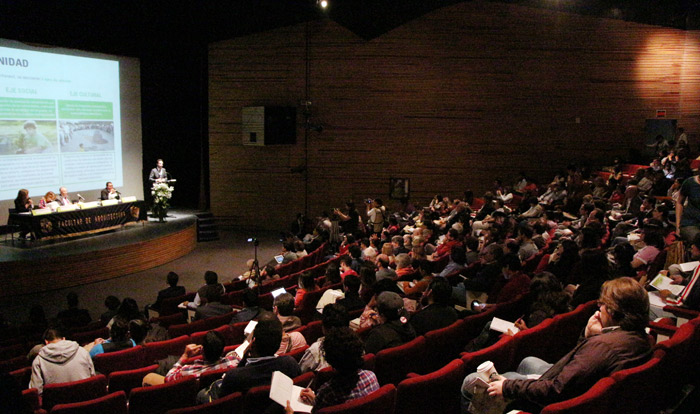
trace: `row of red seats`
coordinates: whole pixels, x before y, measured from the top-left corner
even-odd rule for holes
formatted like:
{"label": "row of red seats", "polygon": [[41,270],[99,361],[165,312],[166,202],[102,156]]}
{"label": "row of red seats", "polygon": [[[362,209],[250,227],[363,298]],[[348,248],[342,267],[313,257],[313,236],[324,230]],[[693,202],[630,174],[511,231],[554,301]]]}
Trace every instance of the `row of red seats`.
{"label": "row of red seats", "polygon": [[[47,385],[44,390],[43,395],[39,397],[36,389],[24,390],[23,397],[36,413],[87,413],[104,412],[108,413],[153,414],[165,413],[204,412],[252,413],[263,412],[271,403],[269,396],[270,385],[252,388],[246,394],[236,393],[211,403],[195,406],[196,395],[199,390],[208,386],[212,382],[203,383],[201,378],[187,377],[160,385],[145,387],[138,386],[128,390],[116,388],[110,375],[109,382],[104,375],[98,375],[87,379],[70,383]],[[306,373],[294,379],[295,386],[307,386],[314,379],[314,373]]]}

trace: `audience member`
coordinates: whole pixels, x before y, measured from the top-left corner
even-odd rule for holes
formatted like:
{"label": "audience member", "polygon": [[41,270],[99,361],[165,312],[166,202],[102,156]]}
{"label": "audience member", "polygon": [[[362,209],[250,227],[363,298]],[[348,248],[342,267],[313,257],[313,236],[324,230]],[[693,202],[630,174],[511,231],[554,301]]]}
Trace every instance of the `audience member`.
{"label": "audience member", "polygon": [[186,301],[183,303],[188,309],[195,310],[199,306],[205,303],[202,298],[207,296],[207,293],[212,290],[219,290],[221,295],[225,295],[225,289],[223,285],[218,282],[218,274],[212,271],[206,271],[204,277],[206,284],[198,289],[197,293],[194,300],[192,302]]}
{"label": "audience member", "polygon": [[409,341],[416,337],[415,331],[402,313],[404,306],[403,300],[397,293],[391,292],[383,292],[378,295],[376,300],[379,325],[372,328],[365,342],[365,352],[375,354],[384,349],[400,345]]}
{"label": "audience member", "polygon": [[62,311],[58,313],[57,317],[63,327],[68,328],[81,327],[89,324],[92,320],[88,310],[79,308],[79,302],[77,292],[69,292],[66,298],[67,299],[68,309]]}
{"label": "audience member", "polygon": [[95,369],[89,353],[76,342],[67,340],[57,328],[49,328],[44,332],[43,339],[45,344],[34,359],[32,363],[32,373],[29,388],[36,388],[40,395],[43,391],[43,386],[49,384],[70,382],[85,379],[95,375]]}
{"label": "audience member", "polygon": [[349,321],[349,317],[345,307],[337,303],[327,305],[323,308],[322,319],[322,328],[324,336],[318,339],[307,349],[299,362],[299,365],[302,372],[319,371],[329,366],[324,354],[323,342],[325,336],[333,329],[348,327]]}
{"label": "audience member", "polygon": [[92,358],[100,354],[118,351],[136,346],[136,343],[128,337],[128,321],[117,315],[112,321],[113,321],[110,331],[110,338],[106,340],[102,338],[98,338],[94,341],[84,346]]}
{"label": "audience member", "polygon": [[100,322],[106,326],[117,313],[119,307],[121,303],[117,297],[112,295],[108,295],[103,303],[108,310],[100,316]]}
{"label": "audience member", "polygon": [[244,307],[238,312],[234,315],[230,323],[231,324],[242,322],[247,322],[256,319],[261,311],[260,307],[258,305],[258,296],[256,291],[248,288],[243,293],[242,299]]}
{"label": "audience member", "polygon": [[[190,344],[186,346],[184,351],[178,360],[165,376],[154,373],[147,374],[143,381],[143,385],[156,385],[180,379],[189,376],[193,376],[198,379],[204,373],[226,368],[234,368],[241,362],[238,356],[234,351],[224,356],[225,339],[221,333],[211,330],[204,337],[202,345],[194,344]],[[190,363],[186,363],[190,358],[200,356]]]}
{"label": "audience member", "polygon": [[411,317],[410,322],[414,329],[417,335],[423,335],[430,331],[448,326],[455,322],[458,316],[456,310],[450,304],[452,288],[447,280],[441,277],[437,277],[432,282],[424,295],[427,300],[427,305]]}
{"label": "audience member", "polygon": [[344,297],[337,299],[335,303],[342,306],[349,312],[355,310],[364,308],[365,303],[360,296],[359,291],[361,284],[360,278],[354,275],[348,275],[343,281],[343,287]]}
{"label": "audience member", "polygon": [[273,372],[279,371],[292,378],[296,377],[301,374],[298,364],[295,359],[289,356],[276,356],[275,352],[279,349],[283,334],[282,325],[277,317],[273,313],[265,312],[260,315],[253,333],[253,340],[248,350],[236,368],[230,369],[222,379],[216,381],[207,389],[201,390],[196,398],[199,403],[204,403],[212,401],[238,391],[244,392],[253,387],[270,383]]}
{"label": "audience member", "polygon": [[203,305],[197,306],[193,320],[194,321],[205,319],[229,313],[232,311],[232,307],[221,302],[223,296],[220,289],[209,289],[205,291],[204,290],[202,299]]}
{"label": "audience member", "polygon": [[[466,410],[469,402],[486,405],[496,404],[504,398],[508,400],[516,400],[515,407],[520,403],[527,402],[542,406],[575,397],[589,390],[599,379],[610,375],[617,371],[643,364],[651,355],[650,345],[644,330],[647,324],[649,308],[649,302],[645,291],[641,285],[632,278],[623,277],[604,283],[600,297],[600,310],[589,319],[583,339],[573,350],[553,365],[534,357],[525,358],[519,365],[517,372],[508,372],[502,375],[495,375],[490,380],[486,393],[475,390],[476,372],[465,377],[462,387],[463,406]],[[528,406],[527,411],[534,410]]]}
{"label": "audience member", "polygon": [[182,286],[178,286],[179,279],[179,275],[172,271],[167,274],[166,279],[168,287],[164,289],[159,291],[157,297],[156,301],[152,304],[146,305],[145,312],[146,317],[148,317],[148,311],[152,309],[157,312],[160,312],[162,302],[164,299],[173,298],[185,295],[187,290]]}
{"label": "audience member", "polygon": [[[308,388],[301,391],[300,396],[303,402],[314,406],[311,412],[316,412],[322,408],[336,405],[366,396],[379,389],[379,384],[374,373],[363,369],[363,355],[362,342],[356,333],[348,327],[332,329],[326,336],[323,343],[325,358],[335,371],[335,375],[318,389],[317,394]],[[294,414],[287,401],[286,414]]]}
{"label": "audience member", "polygon": [[289,293],[283,293],[276,297],[273,302],[273,311],[282,324],[284,332],[288,332],[298,328],[301,326],[301,321],[299,317],[293,315],[294,309],[294,297]]}

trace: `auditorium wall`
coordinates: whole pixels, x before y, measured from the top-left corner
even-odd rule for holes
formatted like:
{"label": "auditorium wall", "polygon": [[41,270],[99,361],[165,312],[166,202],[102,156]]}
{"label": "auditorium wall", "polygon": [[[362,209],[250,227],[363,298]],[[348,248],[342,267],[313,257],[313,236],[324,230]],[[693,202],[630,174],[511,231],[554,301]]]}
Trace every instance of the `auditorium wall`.
{"label": "auditorium wall", "polygon": [[[509,182],[520,169],[539,179],[546,180],[569,162],[604,164],[616,155],[627,156],[630,149],[644,147],[644,119],[656,117],[656,109],[666,109],[666,117],[675,119],[690,132],[692,145],[697,148],[700,126],[700,33],[478,0],[440,9],[368,41],[327,19],[211,44],[209,48],[209,98],[210,202],[213,213],[229,223],[250,228],[282,229],[307,208],[310,215],[344,205],[344,201],[380,197],[395,207],[389,196],[390,177],[410,178],[411,200],[425,204],[436,192],[456,197],[468,188],[483,194],[495,176]],[[241,107],[269,105],[297,107],[297,144],[285,146],[250,147],[241,145]],[[311,125],[323,125],[323,132],[304,129],[303,103],[308,96]]]}

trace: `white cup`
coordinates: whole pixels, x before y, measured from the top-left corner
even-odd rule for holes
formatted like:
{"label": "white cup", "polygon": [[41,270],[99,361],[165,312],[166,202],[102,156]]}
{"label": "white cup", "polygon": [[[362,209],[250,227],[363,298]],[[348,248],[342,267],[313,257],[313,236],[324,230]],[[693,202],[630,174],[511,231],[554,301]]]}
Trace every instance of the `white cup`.
{"label": "white cup", "polygon": [[498,374],[492,361],[485,361],[477,367],[477,373],[482,379],[488,383],[494,379]]}

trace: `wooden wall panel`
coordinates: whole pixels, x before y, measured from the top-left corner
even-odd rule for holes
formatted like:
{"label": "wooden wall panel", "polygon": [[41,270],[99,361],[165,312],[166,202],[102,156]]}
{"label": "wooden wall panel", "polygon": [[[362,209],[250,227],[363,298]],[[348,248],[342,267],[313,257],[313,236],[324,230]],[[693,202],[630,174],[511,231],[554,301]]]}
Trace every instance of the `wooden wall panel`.
{"label": "wooden wall panel", "polygon": [[[699,104],[700,52],[697,33],[498,3],[474,1],[439,9],[368,42],[330,21],[313,22],[210,45],[209,60],[211,204],[213,212],[242,226],[278,229],[287,226],[296,213],[304,210],[304,179],[290,169],[304,164],[304,134],[301,102],[305,96],[305,37],[308,32],[309,73],[308,84],[312,122],[325,125],[322,133],[310,131],[308,143],[309,214],[341,205],[349,198],[381,197],[388,201],[389,177],[410,177],[412,198],[422,204],[437,192],[458,196],[468,187],[482,193],[496,176],[508,180],[520,169],[544,181],[569,162],[604,163],[642,145],[644,120],[653,117],[656,109],[664,109],[692,134],[700,130]],[[298,145],[249,149],[241,145],[240,108],[253,105],[292,105],[298,107]]]}
{"label": "wooden wall panel", "polygon": [[0,298],[18,295],[54,290],[107,280],[159,266],[188,254],[197,246],[196,225],[192,223],[190,227],[165,236],[123,246],[62,257],[59,261],[56,257],[40,258],[28,261],[3,262],[0,274],[0,283],[3,287],[0,291]]}

